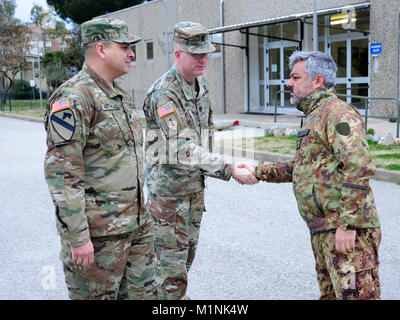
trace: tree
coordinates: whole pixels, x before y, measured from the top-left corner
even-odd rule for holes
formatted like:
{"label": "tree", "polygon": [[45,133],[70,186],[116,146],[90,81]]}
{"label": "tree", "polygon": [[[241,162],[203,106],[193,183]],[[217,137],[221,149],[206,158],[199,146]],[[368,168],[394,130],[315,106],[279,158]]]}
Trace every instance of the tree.
{"label": "tree", "polygon": [[145,2],[142,0],[112,0],[114,1],[106,0],[47,0],[47,4],[53,7],[59,16],[63,19],[67,21],[73,21],[74,23],[81,24],[86,21],[90,20],[94,17],[133,6]]}
{"label": "tree", "polygon": [[24,80],[22,80],[16,79],[18,80],[14,80],[12,85],[10,88],[10,93],[14,99],[24,99],[35,98],[39,97],[39,91],[36,87],[32,88],[29,82]]}
{"label": "tree", "polygon": [[[55,20],[55,18],[51,13],[44,11],[42,7],[38,4],[34,4],[31,10],[31,20],[40,30],[40,32],[43,43],[44,53],[49,51],[46,45],[46,43],[48,36],[52,40],[58,39],[63,42],[66,38],[68,32],[65,25],[65,22],[61,21]],[[47,18],[51,18],[51,22],[49,25]]]}
{"label": "tree", "polygon": [[70,39],[67,40],[68,44],[68,47],[66,53],[69,62],[71,66],[76,68],[77,70],[81,69],[84,62],[84,52],[81,43],[82,42],[81,31],[80,26],[77,24],[73,24],[73,28],[70,31]]}
{"label": "tree", "polygon": [[21,71],[27,69],[29,65],[25,59],[25,53],[29,47],[29,38],[27,37],[28,29],[19,20],[14,17],[15,9],[15,2],[12,0],[0,0],[0,91],[2,98],[1,104],[4,103],[11,85],[16,75]]}
{"label": "tree", "polygon": [[65,52],[59,51],[54,52],[49,52],[44,55],[41,59],[41,63],[42,67],[41,72],[45,76],[47,80],[47,84],[52,88],[52,91],[59,86],[73,75],[77,70],[73,66]]}

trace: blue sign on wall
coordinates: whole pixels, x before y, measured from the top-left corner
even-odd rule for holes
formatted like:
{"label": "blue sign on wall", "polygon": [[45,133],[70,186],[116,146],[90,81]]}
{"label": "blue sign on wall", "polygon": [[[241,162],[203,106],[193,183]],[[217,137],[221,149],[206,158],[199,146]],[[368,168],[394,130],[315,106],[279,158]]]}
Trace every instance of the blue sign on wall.
{"label": "blue sign on wall", "polygon": [[381,54],[382,52],[382,43],[371,43],[370,46],[370,53],[373,55]]}

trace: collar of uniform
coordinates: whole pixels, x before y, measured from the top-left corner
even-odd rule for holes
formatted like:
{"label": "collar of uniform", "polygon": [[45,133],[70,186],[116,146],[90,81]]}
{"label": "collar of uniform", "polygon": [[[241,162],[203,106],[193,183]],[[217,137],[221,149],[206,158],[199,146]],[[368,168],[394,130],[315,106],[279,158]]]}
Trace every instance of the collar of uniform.
{"label": "collar of uniform", "polygon": [[300,104],[297,108],[298,110],[303,111],[306,115],[311,113],[314,110],[323,102],[326,100],[329,100],[333,98],[336,98],[336,92],[334,88],[330,88],[322,88],[315,91],[309,94]]}
{"label": "collar of uniform", "polygon": [[[186,100],[195,100],[197,95],[196,91],[189,85],[180,73],[176,65],[174,65],[176,76],[178,82],[185,96]],[[198,81],[197,77],[196,79],[195,77],[194,81]]]}
{"label": "collar of uniform", "polygon": [[115,82],[113,80],[113,86],[112,86],[104,79],[99,75],[85,63],[83,64],[82,70],[88,73],[90,77],[94,80],[109,98],[114,98],[120,95],[121,95]]}

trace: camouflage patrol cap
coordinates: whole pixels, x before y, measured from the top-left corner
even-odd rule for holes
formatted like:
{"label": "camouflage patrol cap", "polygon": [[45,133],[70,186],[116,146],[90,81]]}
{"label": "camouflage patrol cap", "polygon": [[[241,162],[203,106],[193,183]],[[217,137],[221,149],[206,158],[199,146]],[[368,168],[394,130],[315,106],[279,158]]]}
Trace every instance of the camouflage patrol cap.
{"label": "camouflage patrol cap", "polygon": [[138,42],[142,40],[142,39],[133,35],[128,32],[127,24],[123,21],[118,19],[106,18],[98,18],[83,23],[81,26],[82,36],[82,43],[83,45],[94,42],[107,41],[112,41],[122,43],[126,43],[133,44]]}
{"label": "camouflage patrol cap", "polygon": [[200,24],[195,22],[188,22],[180,22],[175,25],[174,32],[174,39],[175,43],[181,44],[190,52],[194,54],[200,54],[213,52],[216,50],[214,46],[210,41],[208,32],[206,28]]}

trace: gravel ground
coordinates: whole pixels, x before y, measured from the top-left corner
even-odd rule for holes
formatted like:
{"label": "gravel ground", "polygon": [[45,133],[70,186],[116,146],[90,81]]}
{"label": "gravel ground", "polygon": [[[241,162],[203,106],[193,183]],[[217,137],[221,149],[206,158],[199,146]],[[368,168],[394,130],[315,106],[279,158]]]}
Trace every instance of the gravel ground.
{"label": "gravel ground", "polygon": [[[203,219],[197,256],[190,272],[188,295],[193,299],[251,299],[317,299],[319,295],[316,279],[308,229],[298,213],[291,184],[274,184],[260,183],[254,186],[240,186],[233,181],[225,182],[208,178],[206,193],[206,212]],[[56,232],[54,211],[43,173],[43,162],[45,150],[45,133],[42,124],[0,117],[0,182],[1,205],[3,222],[0,226],[0,299],[21,300],[28,299],[37,300],[68,299],[59,255],[60,241]],[[382,226],[383,238],[380,251],[380,273],[383,299],[399,299],[400,276],[398,271],[400,252],[400,239],[398,235],[399,219],[400,187],[391,183],[372,180],[372,185]]]}

